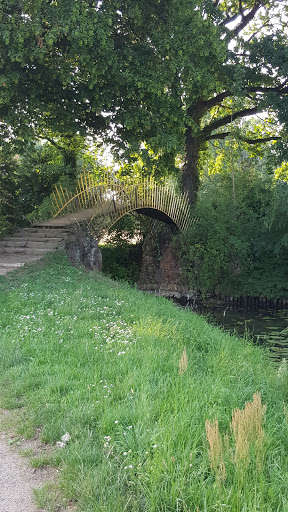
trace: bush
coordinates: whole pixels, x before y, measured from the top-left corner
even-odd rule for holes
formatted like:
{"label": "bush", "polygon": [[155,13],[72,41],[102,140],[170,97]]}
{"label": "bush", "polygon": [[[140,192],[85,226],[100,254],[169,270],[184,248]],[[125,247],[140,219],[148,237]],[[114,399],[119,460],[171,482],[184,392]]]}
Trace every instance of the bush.
{"label": "bush", "polygon": [[125,245],[105,245],[100,247],[102,252],[103,270],[104,273],[113,279],[125,281],[131,284],[137,283],[139,281],[141,252],[142,244],[133,245],[128,243]]}
{"label": "bush", "polygon": [[288,297],[288,285],[286,276],[288,261],[288,237],[287,233],[288,215],[288,184],[246,169],[238,171],[233,180],[231,175],[216,175],[208,177],[200,193],[195,215],[199,217],[199,221],[190,233],[181,234],[176,243],[181,245],[183,266],[191,287],[204,293],[213,292],[228,296],[251,295],[273,298]]}
{"label": "bush", "polygon": [[8,220],[6,216],[0,214],[0,240],[4,238],[6,236],[13,231],[13,227],[11,223]]}

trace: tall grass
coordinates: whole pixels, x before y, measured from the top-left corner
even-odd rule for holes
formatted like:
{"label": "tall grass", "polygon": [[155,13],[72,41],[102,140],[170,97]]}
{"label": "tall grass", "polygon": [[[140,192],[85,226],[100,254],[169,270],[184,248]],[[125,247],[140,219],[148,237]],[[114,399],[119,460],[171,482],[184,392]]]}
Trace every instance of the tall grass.
{"label": "tall grass", "polygon": [[[215,480],[219,484],[229,480],[233,483],[237,490],[236,495],[237,500],[232,508],[240,512],[242,509],[242,503],[241,496],[254,488],[258,492],[251,493],[250,502],[253,500],[253,493],[256,500],[253,505],[253,510],[258,510],[258,506],[259,498],[265,495],[265,489],[263,485],[263,478],[265,470],[264,465],[264,458],[265,452],[263,422],[266,410],[266,406],[261,404],[261,398],[260,393],[254,393],[252,402],[247,402],[243,410],[238,409],[234,409],[230,425],[230,429],[232,436],[232,441],[227,433],[224,435],[224,442],[219,430],[217,418],[212,422],[207,419],[205,423],[206,431],[206,435],[209,445],[208,451],[211,469],[215,476]],[[262,506],[266,505],[265,501],[262,501]],[[251,480],[253,483],[251,487]]]}
{"label": "tall grass", "polygon": [[186,350],[186,348],[184,348],[183,352],[178,364],[179,370],[179,374],[181,375],[187,370],[188,364],[188,358]]}
{"label": "tall grass", "polygon": [[[279,376],[264,351],[208,325],[204,319],[165,300],[142,293],[97,274],[70,267],[63,254],[55,254],[36,267],[12,274],[2,284],[0,295],[0,387],[1,407],[18,409],[21,420],[18,427],[22,435],[32,436],[40,429],[42,442],[54,445],[51,455],[33,461],[33,466],[43,463],[56,464],[59,470],[59,488],[64,499],[74,500],[79,511],[90,512],[243,511],[271,512],[288,510],[287,482],[288,466],[288,426],[282,403],[287,403],[287,374]],[[242,462],[237,444],[239,440],[239,425],[255,424],[257,442],[252,442],[249,432],[249,461]],[[265,426],[263,408],[259,402],[260,395],[266,407]],[[70,440],[62,442],[68,432]]]}

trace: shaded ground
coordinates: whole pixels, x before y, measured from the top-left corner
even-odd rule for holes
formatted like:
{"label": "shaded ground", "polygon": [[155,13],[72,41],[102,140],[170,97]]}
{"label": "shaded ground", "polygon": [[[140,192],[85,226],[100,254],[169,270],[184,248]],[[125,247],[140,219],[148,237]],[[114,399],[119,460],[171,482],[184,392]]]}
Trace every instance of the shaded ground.
{"label": "shaded ground", "polygon": [[25,459],[18,454],[12,447],[8,445],[5,434],[0,434],[0,441],[0,508],[1,512],[39,512],[39,510],[35,505],[33,497],[33,489],[41,486],[45,480],[44,475],[39,473],[31,468],[27,467]]}
{"label": "shaded ground", "polygon": [[[29,457],[22,456],[25,453],[35,457],[47,454],[55,447],[48,445],[43,445],[40,440],[36,435],[35,439],[23,439],[16,436],[11,429],[18,420],[11,411],[0,409],[0,512],[47,512],[46,509],[39,509],[35,503],[33,491],[39,489],[46,483],[53,486],[57,481],[57,469],[49,466],[45,466],[34,468],[29,465]],[[66,503],[66,507],[61,502],[61,498],[55,490],[55,495],[49,503],[49,510],[57,512],[71,512],[76,509],[72,504]]]}

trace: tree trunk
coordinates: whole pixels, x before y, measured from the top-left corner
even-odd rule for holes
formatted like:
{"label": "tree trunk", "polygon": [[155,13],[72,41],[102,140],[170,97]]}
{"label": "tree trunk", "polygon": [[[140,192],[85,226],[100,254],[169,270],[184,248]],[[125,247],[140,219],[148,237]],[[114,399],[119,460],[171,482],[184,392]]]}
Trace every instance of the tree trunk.
{"label": "tree trunk", "polygon": [[200,148],[202,141],[200,137],[193,136],[190,126],[186,131],[185,154],[185,161],[182,172],[182,178],[183,192],[188,194],[188,198],[192,207],[196,203],[199,186],[199,170],[198,166],[199,160],[199,154]]}

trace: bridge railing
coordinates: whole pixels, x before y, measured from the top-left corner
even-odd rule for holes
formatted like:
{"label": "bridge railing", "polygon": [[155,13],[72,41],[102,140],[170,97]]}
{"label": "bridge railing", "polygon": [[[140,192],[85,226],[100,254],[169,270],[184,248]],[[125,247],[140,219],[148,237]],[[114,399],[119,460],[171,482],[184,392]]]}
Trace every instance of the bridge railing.
{"label": "bridge railing", "polygon": [[196,220],[190,213],[190,207],[187,195],[183,194],[177,194],[174,187],[170,184],[158,184],[152,177],[146,177],[139,180],[134,180],[122,182],[107,172],[100,180],[88,173],[84,172],[78,180],[74,194],[70,191],[61,187],[56,187],[52,199],[55,216],[70,214],[84,210],[91,209],[91,218],[89,222],[90,227],[96,224],[99,225],[98,221],[105,216],[109,216],[112,224],[124,215],[132,211],[152,209],[160,212],[168,217],[180,230],[184,230],[193,226]]}

